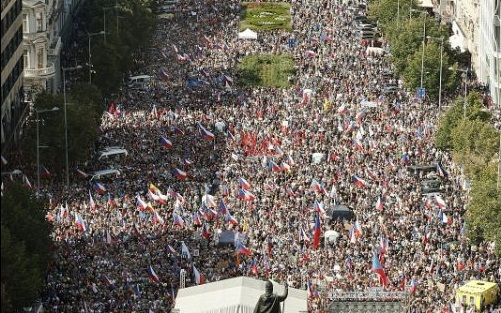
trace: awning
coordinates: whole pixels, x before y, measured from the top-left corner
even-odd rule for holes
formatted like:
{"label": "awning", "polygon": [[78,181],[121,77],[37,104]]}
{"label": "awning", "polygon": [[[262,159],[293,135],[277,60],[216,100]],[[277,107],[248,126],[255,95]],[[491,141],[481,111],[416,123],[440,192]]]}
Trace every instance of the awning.
{"label": "awning", "polygon": [[434,6],[431,0],[421,0],[418,2],[420,2],[419,6],[425,8],[433,8]]}
{"label": "awning", "polygon": [[460,52],[465,52],[466,50],[466,48],[464,46],[464,40],[462,36],[456,35],[452,35],[454,36],[449,37],[449,42],[451,46],[453,49],[458,48],[462,51]]}

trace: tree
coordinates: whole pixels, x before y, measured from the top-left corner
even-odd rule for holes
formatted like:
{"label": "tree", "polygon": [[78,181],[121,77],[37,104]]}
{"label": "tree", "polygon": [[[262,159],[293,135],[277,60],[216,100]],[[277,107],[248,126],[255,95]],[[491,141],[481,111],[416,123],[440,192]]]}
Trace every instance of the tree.
{"label": "tree", "polygon": [[43,279],[50,257],[49,249],[50,237],[50,226],[45,219],[45,214],[43,210],[43,203],[34,198],[30,191],[22,186],[8,184],[4,191],[4,195],[1,200],[1,272],[2,294],[2,312],[13,312],[33,303],[38,297],[43,285]]}
{"label": "tree", "polygon": [[478,242],[483,239],[495,242],[498,255],[501,255],[501,195],[497,189],[496,183],[497,173],[496,164],[492,163],[479,171],[472,182],[472,188],[470,194],[471,201],[468,204],[466,216],[466,220],[469,238],[476,242]]}
{"label": "tree", "polygon": [[[409,56],[412,56],[416,51],[421,50],[423,40],[428,36],[434,38],[442,38],[440,37],[448,38],[447,31],[440,26],[436,21],[426,17],[426,21],[424,16],[420,16],[406,21],[402,26],[399,32],[391,42],[391,50],[392,60],[398,73],[402,73],[405,71],[408,61]],[[426,23],[426,27],[424,27],[424,23]]]}
{"label": "tree", "polygon": [[[73,86],[71,90],[67,91],[67,103],[68,147],[68,156],[70,163],[88,161],[89,152],[94,145],[103,110],[101,94],[97,87],[81,83]],[[52,94],[44,92],[38,95],[35,101],[35,109],[44,110],[58,107],[60,111],[43,113],[39,115],[39,139],[41,148],[39,150],[40,164],[44,166],[53,174],[62,173],[65,163],[65,159],[51,157],[55,155],[65,155],[66,142],[65,142],[64,119],[63,111],[64,103],[62,95],[58,94]],[[21,143],[25,164],[32,164],[31,169],[36,174],[36,155],[37,151],[36,142],[36,114],[32,114],[26,121],[27,128]]]}
{"label": "tree", "polygon": [[441,117],[439,124],[438,131],[435,137],[435,145],[439,148],[445,150],[454,149],[452,137],[453,131],[460,123],[464,115],[464,112],[466,108],[466,117],[470,120],[478,119],[486,123],[490,118],[490,113],[486,112],[483,108],[482,96],[476,92],[472,92],[467,97],[465,106],[464,98],[460,97],[455,100],[450,108]]}
{"label": "tree", "polygon": [[[369,7],[369,16],[376,18],[379,24],[383,29],[386,33],[391,32],[395,33],[397,31],[396,29],[409,19],[410,1],[381,0],[376,0],[371,3]],[[413,8],[417,7],[416,1],[413,1]],[[397,19],[400,21],[397,24]]]}
{"label": "tree", "polygon": [[[449,60],[448,56],[444,51],[442,54],[442,63],[440,60],[441,50],[440,46],[433,42],[430,42],[424,46],[424,55],[422,49],[416,50],[415,52],[408,60],[407,66],[403,74],[404,80],[407,86],[413,90],[421,86],[421,74],[423,77],[423,86],[426,90],[427,96],[437,100],[440,89],[440,81],[442,78],[442,92],[449,90],[456,90],[455,83],[457,80],[451,82],[450,77],[454,77],[455,73],[453,70],[449,70]],[[442,66],[442,77],[440,77],[440,66]]]}

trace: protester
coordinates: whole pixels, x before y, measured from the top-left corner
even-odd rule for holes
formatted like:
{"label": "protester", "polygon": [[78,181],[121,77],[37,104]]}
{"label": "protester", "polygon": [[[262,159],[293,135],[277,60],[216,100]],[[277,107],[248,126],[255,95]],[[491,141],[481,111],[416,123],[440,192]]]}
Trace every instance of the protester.
{"label": "protester", "polygon": [[[71,193],[64,195],[55,190],[47,190],[55,196],[48,214],[54,217],[54,261],[47,276],[46,307],[50,312],[169,312],[173,307],[183,271],[186,275],[186,287],[243,275],[286,282],[292,287],[309,289],[309,312],[326,312],[328,303],[341,291],[361,291],[380,286],[392,291],[405,291],[411,299],[411,312],[445,312],[453,307],[455,289],[470,278],[500,282],[500,263],[488,242],[475,245],[466,238],[464,217],[466,194],[462,188],[464,175],[448,154],[433,147],[437,110],[436,103],[416,100],[411,92],[383,93],[383,71],[392,67],[385,56],[366,54],[366,46],[356,37],[351,21],[360,9],[333,1],[291,1],[294,44],[290,45],[291,34],[281,31],[258,33],[258,41],[238,41],[239,1],[181,0],[174,17],[158,26],[151,49],[143,49],[136,54],[136,67],[129,75],[147,74],[158,78],[153,87],[146,90],[126,89],[103,116],[99,146],[124,146],[129,156],[109,161],[90,161],[84,173],[112,166],[122,171],[116,179],[92,182],[72,176]],[[257,53],[291,53],[296,63],[295,87],[287,89],[237,87],[236,66],[244,56]],[[327,209],[341,203],[355,210],[356,221],[330,221]],[[422,196],[420,182],[431,176],[442,184],[441,196]],[[235,245],[218,242],[219,234],[229,230],[237,235]],[[410,165],[439,164],[430,173],[409,171]],[[321,153],[320,163],[311,162],[313,153]],[[323,240],[326,231],[334,231],[335,237]]]}

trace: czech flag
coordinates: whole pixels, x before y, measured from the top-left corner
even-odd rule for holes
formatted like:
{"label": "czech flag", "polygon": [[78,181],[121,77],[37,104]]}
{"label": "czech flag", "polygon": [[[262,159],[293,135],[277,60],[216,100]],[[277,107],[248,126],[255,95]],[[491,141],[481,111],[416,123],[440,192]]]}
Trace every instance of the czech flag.
{"label": "czech flag", "polygon": [[157,283],[161,282],[160,281],[160,280],[158,276],[153,269],[151,265],[150,265],[148,269],[148,274],[152,282]]}
{"label": "czech flag", "polygon": [[203,139],[210,140],[214,140],[214,134],[205,128],[201,123],[197,122],[197,125],[199,132]]}
{"label": "czech flag", "polygon": [[177,168],[172,171],[172,175],[176,177],[177,178],[182,180],[187,178],[187,173],[184,171]]}
{"label": "czech flag", "polygon": [[239,180],[239,184],[240,188],[246,190],[250,190],[252,189],[251,186],[244,178],[240,177]]}
{"label": "czech flag", "polygon": [[178,127],[174,126],[172,129],[172,132],[176,135],[184,136],[183,135],[185,134],[183,130],[182,130]]}
{"label": "czech flag", "polygon": [[160,143],[164,148],[169,149],[173,147],[171,146],[173,146],[171,141],[166,138],[162,136],[161,135],[160,141]]}
{"label": "czech flag", "polygon": [[279,172],[281,171],[281,167],[276,163],[274,161],[270,161],[269,165],[267,166],[274,172]]}
{"label": "czech flag", "polygon": [[96,192],[101,195],[105,194],[107,191],[105,187],[101,184],[97,182],[93,184],[93,187]]}
{"label": "czech flag", "polygon": [[229,212],[226,205],[222,199],[220,199],[218,207],[218,213],[222,214],[220,215],[225,215]]}
{"label": "czech flag", "polygon": [[173,224],[181,227],[184,227],[184,223],[185,224],[183,219],[182,218],[182,217],[175,213],[173,213]]}
{"label": "czech flag", "polygon": [[244,189],[240,189],[239,193],[239,197],[246,201],[254,201],[255,199],[255,195],[250,192]]}
{"label": "czech flag", "polygon": [[157,211],[154,211],[153,220],[155,223],[164,224],[165,222],[163,218],[161,217]]}
{"label": "czech flag", "polygon": [[366,185],[367,187],[367,182],[364,180],[355,175],[354,175],[352,179],[352,182],[357,186],[361,188],[365,187]]}
{"label": "czech flag", "polygon": [[195,211],[192,216],[192,223],[195,225],[202,225],[201,221],[199,217],[198,212]]}
{"label": "czech flag", "polygon": [[314,235],[313,248],[316,249],[318,248],[320,242],[321,224],[319,214],[317,214],[319,213],[315,214],[315,220],[314,231]]}
{"label": "czech flag", "polygon": [[418,284],[416,280],[414,278],[411,280],[410,289],[410,294],[413,294],[417,289]]}
{"label": "czech flag", "polygon": [[313,205],[313,210],[323,215],[325,214],[324,205],[322,202],[318,202],[316,199]]}
{"label": "czech flag", "polygon": [[210,232],[208,227],[206,223],[204,223],[201,229],[201,234],[205,239],[210,240]]}
{"label": "czech flag", "polygon": [[231,215],[230,212],[227,212],[225,216],[225,221],[233,225],[237,225],[238,224],[238,220]]}
{"label": "czech flag", "polygon": [[305,56],[310,58],[315,56],[316,54],[315,52],[311,50],[307,50],[305,53]]}
{"label": "czech flag", "polygon": [[196,285],[200,285],[204,283],[204,278],[202,274],[201,275],[197,268],[193,265],[193,271]]}
{"label": "czech flag", "polygon": [[237,253],[248,255],[252,255],[252,254],[251,250],[246,247],[240,242],[238,242],[236,247]]}
{"label": "czech flag", "polygon": [[151,209],[151,206],[148,204],[138,195],[136,198],[137,198],[137,209],[141,211],[147,210]]}
{"label": "czech flag", "polygon": [[83,219],[79,214],[75,212],[74,214],[75,218],[74,224],[83,232],[86,232],[87,230],[87,228]]}
{"label": "czech flag", "polygon": [[389,281],[380,263],[379,259],[376,254],[373,254],[372,266],[372,270],[379,276],[379,280],[380,282],[383,286],[387,286],[389,283]]}
{"label": "czech flag", "polygon": [[436,197],[435,195],[436,204],[442,209],[446,207],[446,203],[444,199],[441,196],[437,195]]}

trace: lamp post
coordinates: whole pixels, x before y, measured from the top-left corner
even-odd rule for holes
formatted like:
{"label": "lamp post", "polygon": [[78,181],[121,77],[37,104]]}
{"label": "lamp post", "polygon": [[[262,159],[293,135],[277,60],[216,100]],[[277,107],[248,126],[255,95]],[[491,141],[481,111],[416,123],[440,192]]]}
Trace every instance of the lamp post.
{"label": "lamp post", "polygon": [[119,35],[119,19],[124,19],[127,17],[121,16],[120,17],[117,13],[116,18],[116,25],[117,25],[116,27],[117,39]]}
{"label": "lamp post", "polygon": [[37,190],[41,189],[40,188],[40,152],[39,150],[41,146],[40,145],[39,124],[40,120],[39,118],[39,114],[48,112],[52,112],[59,111],[59,107],[53,107],[52,109],[38,110],[36,110],[36,138],[37,144],[36,142],[37,148],[36,152],[37,164]]}
{"label": "lamp post", "polygon": [[89,84],[91,84],[92,80],[92,66],[93,68],[91,61],[91,37],[97,35],[105,35],[105,31],[103,30],[104,31],[93,33],[89,33],[88,36],[88,57],[89,75]]}
{"label": "lamp post", "polygon": [[443,63],[443,42],[444,38],[443,36],[439,38],[435,38],[428,36],[426,37],[429,39],[440,40],[441,49],[440,52],[440,60],[439,79],[439,85],[438,112],[437,117],[439,117],[441,110],[441,101],[442,87],[442,83]]}
{"label": "lamp post", "polygon": [[467,77],[468,69],[456,69],[460,72],[463,73],[464,77],[464,94],[463,111],[463,117],[465,120],[466,116],[467,96]]}
{"label": "lamp post", "polygon": [[106,11],[112,9],[116,9],[117,7],[117,5],[109,7],[104,7],[102,8],[103,12],[103,31],[105,32],[104,35],[104,43],[106,46],[107,41],[106,40]]}
{"label": "lamp post", "polygon": [[[426,23],[427,11],[412,9],[411,7],[410,12],[419,12],[424,14],[423,27],[423,32],[422,47],[421,66],[420,89],[422,90],[423,88],[424,62],[425,49],[426,31]],[[412,5],[412,0],[411,3]]]}
{"label": "lamp post", "polygon": [[63,88],[64,116],[64,120],[65,142],[65,184],[66,188],[69,188],[69,169],[68,148],[68,131],[67,118],[67,114],[66,87],[66,82],[65,75],[66,71],[71,71],[80,69],[83,67],[80,65],[78,65],[74,67],[62,68],[63,72]]}

